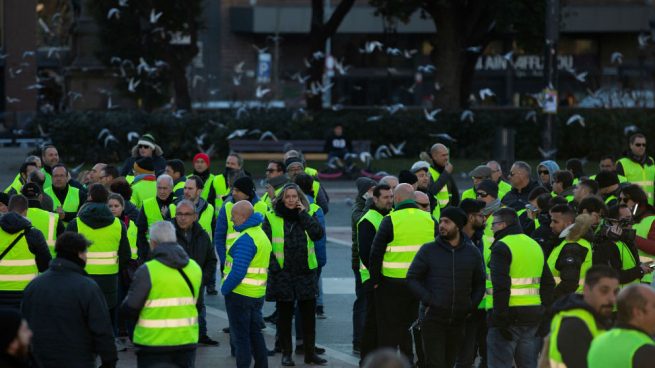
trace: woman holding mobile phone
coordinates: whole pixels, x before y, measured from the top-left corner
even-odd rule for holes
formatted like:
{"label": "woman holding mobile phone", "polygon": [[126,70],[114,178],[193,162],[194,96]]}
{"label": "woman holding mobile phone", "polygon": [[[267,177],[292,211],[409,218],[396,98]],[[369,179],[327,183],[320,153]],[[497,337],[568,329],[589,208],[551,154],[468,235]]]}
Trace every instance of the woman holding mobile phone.
{"label": "woman holding mobile phone", "polygon": [[315,313],[318,290],[316,281],[318,265],[314,243],[324,237],[324,231],[315,215],[318,206],[310,206],[303,191],[295,184],[287,184],[282,189],[273,202],[273,210],[266,215],[262,228],[271,241],[273,248],[269,269],[269,275],[266,296],[267,300],[276,302],[279,315],[277,324],[283,356],[281,362],[283,366],[295,366],[292,359],[291,324],[296,302],[301,313],[304,341],[305,363],[322,365],[327,362],[315,353]]}

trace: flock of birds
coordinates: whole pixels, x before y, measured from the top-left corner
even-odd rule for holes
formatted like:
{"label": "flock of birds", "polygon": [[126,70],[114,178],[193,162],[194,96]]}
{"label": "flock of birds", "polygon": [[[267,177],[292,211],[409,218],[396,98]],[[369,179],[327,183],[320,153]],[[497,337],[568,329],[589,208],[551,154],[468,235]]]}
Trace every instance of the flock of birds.
{"label": "flock of birds", "polygon": [[[141,57],[135,60],[113,56],[109,61],[115,77],[123,80],[129,93],[136,93],[146,85],[159,94],[164,93],[162,84],[155,78],[169,66],[161,59],[151,60]],[[263,84],[255,84],[253,102],[232,101],[236,120],[245,118],[252,109],[271,108],[272,91]],[[357,49],[360,54],[369,55],[380,53],[413,61],[419,53],[417,49],[403,49],[385,45],[379,41],[374,40],[366,42]],[[310,76],[303,71],[286,76],[301,85],[306,95],[315,96],[330,92],[335,83],[329,82],[310,81]],[[381,145],[373,154],[366,152],[360,155],[360,160],[380,159],[402,155],[406,142],[398,144]],[[9,78],[16,78],[24,72],[25,68],[36,62],[36,51],[27,50],[22,53],[20,64],[8,68]],[[381,113],[367,117],[367,122],[378,122],[408,108],[401,102],[379,107]],[[246,78],[255,78],[255,73],[246,68],[246,60],[233,65],[232,84],[236,87],[241,86]],[[271,139],[277,141],[275,134],[269,131],[238,129],[227,135],[227,140],[259,135],[259,140]],[[24,89],[41,91],[46,88],[46,82],[52,79],[64,89],[63,78],[54,72],[47,76],[37,76],[34,83],[27,85]],[[154,34],[172,33],[159,24],[163,12],[153,8],[147,18]],[[129,10],[129,0],[117,0],[117,6],[109,9],[106,15],[107,21],[120,20],[123,12]],[[62,15],[56,12],[49,20],[38,17],[38,26],[47,34],[53,34],[51,28],[62,22]],[[75,102],[85,97],[80,92],[66,91],[59,109],[72,108]],[[496,95],[491,88],[482,88],[470,97],[472,103],[493,99]],[[317,62],[322,61],[328,56],[322,51],[315,51],[302,61],[308,70]],[[207,80],[217,78],[211,74],[204,76],[195,74],[190,77],[190,87],[203,89]],[[638,34],[637,41],[639,48],[643,49],[655,42],[655,32]],[[119,141],[108,129],[103,129],[97,138],[106,147]],[[354,66],[346,64],[344,59],[337,59],[332,62],[338,75],[347,75]],[[586,84],[590,72],[571,69],[564,70],[577,82]],[[441,108],[430,109],[423,108],[423,117],[427,122],[438,123]],[[437,73],[438,69],[433,63],[416,66],[416,73],[431,75]],[[111,110],[121,107],[113,103],[111,90],[97,89],[98,93],[106,96],[106,109]],[[169,110],[174,117],[183,118],[188,111],[176,109],[172,102],[162,106],[161,110]],[[586,124],[585,119],[581,114],[573,114],[566,121],[567,126],[577,124],[584,128]],[[471,109],[462,110],[459,120],[463,123],[474,123],[475,115]],[[204,141],[207,133],[196,137],[198,148],[207,153],[213,152],[214,144],[207,147]],[[619,52],[613,52],[610,57],[610,63],[617,66],[623,63],[623,55]],[[449,142],[458,142],[446,132],[429,134],[433,137]],[[538,115],[537,110],[530,110],[525,114],[524,121],[537,123]],[[517,55],[511,51],[501,55],[513,69]],[[52,46],[47,53],[47,58],[60,58],[60,49]],[[465,52],[479,54],[484,51],[482,46],[465,47]],[[310,114],[302,108],[294,111],[293,118],[298,119]],[[268,52],[268,46],[251,45],[259,55]],[[268,36],[265,41],[277,44],[283,40],[278,36]],[[6,104],[19,103],[20,99],[6,95]],[[541,93],[531,94],[541,107],[543,100]],[[56,107],[45,104],[41,112],[54,112]],[[138,133],[130,132],[127,137],[129,143],[138,138]],[[551,156],[556,152],[539,149],[544,158]],[[336,111],[343,109],[341,101],[331,107]],[[599,92],[586,89],[591,97],[598,97]],[[404,89],[413,94],[416,83]],[[219,89],[210,89],[209,94],[213,96],[218,95]],[[440,91],[442,87],[435,81],[433,90]],[[223,124],[211,121],[210,124],[225,128]],[[627,131],[637,130],[635,126],[628,126]],[[388,68],[390,74],[398,71],[394,68]],[[0,59],[6,59],[8,54],[0,54]]]}

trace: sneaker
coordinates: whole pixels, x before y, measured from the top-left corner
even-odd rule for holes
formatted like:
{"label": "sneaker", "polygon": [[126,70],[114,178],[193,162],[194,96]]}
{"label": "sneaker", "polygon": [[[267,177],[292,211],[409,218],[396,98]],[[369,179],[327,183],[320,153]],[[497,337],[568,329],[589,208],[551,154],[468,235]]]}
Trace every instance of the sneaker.
{"label": "sneaker", "polygon": [[[300,344],[296,346],[295,353],[298,354],[303,354],[305,353],[303,344]],[[317,346],[315,346],[315,354],[323,355],[326,351],[325,349]]]}
{"label": "sneaker", "polygon": [[116,350],[119,352],[127,351],[127,348],[121,339],[122,338],[115,338],[115,342]]}
{"label": "sneaker", "polygon": [[211,285],[207,287],[206,293],[209,295],[217,295],[218,293],[217,289],[216,289],[215,285]]}
{"label": "sneaker", "polygon": [[230,332],[230,328],[229,326],[222,329],[223,334],[224,333],[229,334]]}
{"label": "sneaker", "polygon": [[208,336],[206,335],[201,337],[200,336],[198,343],[203,345],[212,346],[219,346],[219,342],[212,339]]}
{"label": "sneaker", "polygon": [[319,319],[325,319],[328,317],[324,314],[324,310],[323,306],[317,306],[316,309],[316,318]]}

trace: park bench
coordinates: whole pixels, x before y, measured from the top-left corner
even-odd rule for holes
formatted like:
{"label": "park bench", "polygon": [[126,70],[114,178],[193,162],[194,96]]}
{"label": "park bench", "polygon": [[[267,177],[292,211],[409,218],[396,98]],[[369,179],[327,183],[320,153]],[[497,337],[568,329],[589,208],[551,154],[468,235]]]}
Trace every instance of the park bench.
{"label": "park bench", "polygon": [[[291,149],[300,150],[304,155],[306,160],[327,160],[327,153],[323,152],[324,140],[278,140],[280,141],[266,140],[235,139],[229,141],[229,145],[230,151],[239,153],[244,159],[251,160],[281,160],[285,151]],[[371,140],[356,140],[352,142],[353,150],[358,153],[361,152],[370,152],[371,144]]]}

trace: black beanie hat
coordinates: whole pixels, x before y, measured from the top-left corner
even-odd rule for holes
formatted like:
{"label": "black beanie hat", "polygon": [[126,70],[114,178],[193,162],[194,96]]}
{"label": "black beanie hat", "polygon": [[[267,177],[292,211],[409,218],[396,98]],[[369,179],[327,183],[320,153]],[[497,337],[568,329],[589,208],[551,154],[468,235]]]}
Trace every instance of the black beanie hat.
{"label": "black beanie hat", "polygon": [[457,225],[460,230],[466,225],[467,221],[467,214],[461,208],[455,207],[448,207],[441,211],[441,217],[445,217],[449,219]]}
{"label": "black beanie hat", "polygon": [[620,182],[618,176],[615,172],[607,171],[601,171],[600,173],[596,175],[595,180],[597,181],[599,188],[606,188],[615,184],[620,184]]}
{"label": "black beanie hat", "polygon": [[399,178],[399,184],[406,183],[412,185],[419,181],[418,180],[417,176],[415,174],[408,170],[403,170],[399,172],[398,180]]}
{"label": "black beanie hat", "polygon": [[498,198],[498,184],[491,180],[487,179],[482,181],[476,185],[475,189],[477,190],[475,191],[482,191],[490,195],[494,198]]}
{"label": "black beanie hat", "polygon": [[13,309],[4,308],[0,310],[0,324],[3,328],[0,328],[0,351],[5,352],[12,341],[17,337],[18,331],[22,322],[22,316],[18,311]]}
{"label": "black beanie hat", "polygon": [[473,213],[480,212],[486,205],[486,203],[480,200],[473,199],[469,198],[466,198],[460,202],[459,208],[460,208],[468,215]]}
{"label": "black beanie hat", "polygon": [[247,194],[252,200],[255,196],[255,185],[251,178],[246,176],[242,176],[235,180],[232,186],[245,194]]}
{"label": "black beanie hat", "polygon": [[9,194],[2,192],[0,192],[0,202],[8,206],[10,197]]}
{"label": "black beanie hat", "polygon": [[134,169],[140,168],[142,170],[141,171],[154,173],[154,163],[151,157],[144,157],[137,160],[134,165]]}

